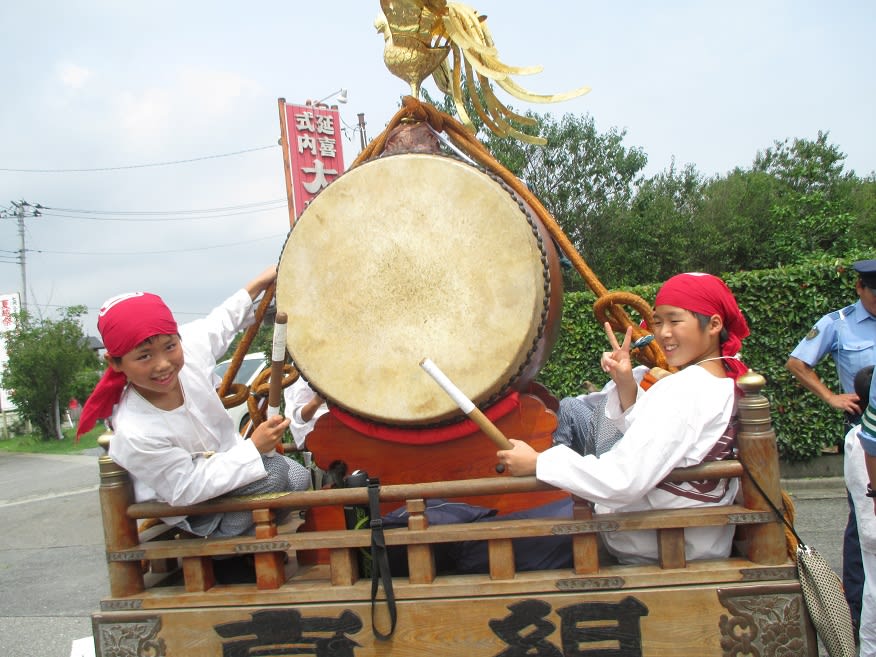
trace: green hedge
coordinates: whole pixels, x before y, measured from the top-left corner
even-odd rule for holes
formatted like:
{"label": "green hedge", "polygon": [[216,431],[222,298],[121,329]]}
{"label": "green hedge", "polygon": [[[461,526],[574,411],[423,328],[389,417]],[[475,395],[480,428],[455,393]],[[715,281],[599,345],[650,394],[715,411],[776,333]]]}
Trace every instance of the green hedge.
{"label": "green hedge", "polygon": [[[733,291],[749,323],[752,335],[744,341],[742,356],[747,365],[767,379],[765,393],[771,401],[773,421],[782,458],[791,461],[804,461],[818,455],[823,446],[842,441],[842,416],[799,385],[784,366],[791,351],[822,315],[851,303],[858,299],[854,289],[856,274],[849,266],[849,261],[814,262],[810,264],[724,275],[724,279]],[[582,394],[584,381],[589,381],[600,387],[608,380],[599,367],[599,359],[607,344],[602,328],[596,322],[591,308],[596,297],[590,292],[565,293],[560,335],[549,359],[537,379],[559,397]],[[830,389],[838,390],[835,368],[832,358],[826,358],[815,369]],[[649,284],[627,289],[652,303],[659,284]]]}

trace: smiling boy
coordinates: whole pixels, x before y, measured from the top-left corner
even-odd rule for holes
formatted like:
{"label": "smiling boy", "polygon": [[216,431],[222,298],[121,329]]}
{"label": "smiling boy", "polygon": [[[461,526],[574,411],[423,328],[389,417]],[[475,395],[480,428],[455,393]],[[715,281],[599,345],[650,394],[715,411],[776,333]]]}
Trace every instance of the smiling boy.
{"label": "smiling boy", "polygon": [[[729,457],[733,449],[736,378],[748,369],[737,357],[742,341],[750,331],[732,293],[721,279],[707,274],[687,273],[670,278],[656,294],[653,331],[671,366],[680,370],[658,381],[645,393],[633,378],[629,352],[630,330],[620,345],[609,327],[607,332],[612,350],[603,354],[601,365],[615,383],[604,412],[625,434],[611,450],[601,456],[583,456],[560,444],[538,454],[528,443],[511,439],[513,449],[498,451],[498,458],[514,476],[535,474],[538,479],[594,502],[595,513],[731,505],[740,485],[736,479],[713,482],[661,483],[672,469]],[[655,531],[608,532],[601,536],[608,550],[623,563],[644,563],[656,561],[658,552]],[[686,559],[724,558],[729,555],[733,534],[733,527],[692,528],[685,531]]]}
{"label": "smiling boy", "polygon": [[[290,423],[279,415],[261,423],[248,441],[240,437],[213,387],[213,373],[217,358],[223,356],[237,332],[253,321],[253,302],[276,277],[275,268],[267,269],[204,318],[179,327],[168,308],[157,295],[146,293],[122,294],[107,301],[101,309],[97,324],[106,348],[107,371],[84,406],[78,430],[79,435],[93,427],[97,419],[112,416],[113,435],[108,454],[131,474],[136,501],[158,500],[176,506],[196,504],[224,494],[251,494],[308,489],[311,477],[304,467],[282,455],[271,455]],[[167,518],[163,520],[201,536],[233,536],[251,531],[253,520],[249,511]]]}

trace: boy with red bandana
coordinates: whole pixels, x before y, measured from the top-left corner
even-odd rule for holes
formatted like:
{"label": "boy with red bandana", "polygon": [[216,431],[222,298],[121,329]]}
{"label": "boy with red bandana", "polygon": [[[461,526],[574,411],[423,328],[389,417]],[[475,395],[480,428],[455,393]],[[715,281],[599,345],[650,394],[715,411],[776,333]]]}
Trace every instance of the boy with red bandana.
{"label": "boy with red bandana", "polygon": [[[237,433],[214,388],[213,373],[217,361],[227,350],[235,335],[253,321],[253,302],[276,277],[276,268],[270,267],[204,318],[179,327],[160,297],[146,293],[123,294],[104,302],[97,323],[107,352],[105,356],[109,366],[83,408],[77,434],[89,431],[98,418],[112,417],[113,434],[108,454],[131,474],[136,501],[157,500],[177,506],[196,504],[224,494],[253,494],[307,489],[311,478],[306,468],[282,455],[270,455],[290,423],[279,415],[262,423],[247,441]],[[251,532],[253,521],[250,512],[233,512],[162,519],[200,536],[232,536]]]}
{"label": "boy with red bandana", "polygon": [[[537,478],[595,503],[595,513],[731,505],[738,491],[738,479],[678,484],[661,484],[672,469],[729,457],[733,448],[736,378],[748,369],[737,357],[743,339],[750,333],[746,322],[730,290],[722,280],[709,274],[689,273],[672,277],[660,288],[655,301],[653,332],[670,365],[680,371],[660,380],[644,392],[633,377],[629,349],[631,330],[619,344],[609,326],[607,332],[612,349],[603,355],[601,365],[614,381],[604,413],[625,434],[607,454],[583,456],[560,444],[538,454],[528,443],[512,439],[513,449],[498,451],[498,458],[514,476],[535,474]],[[658,553],[656,536],[653,530],[603,533],[602,538],[608,550],[623,563],[646,563],[656,561]],[[691,528],[685,531],[686,559],[726,558],[730,553],[734,527]]]}

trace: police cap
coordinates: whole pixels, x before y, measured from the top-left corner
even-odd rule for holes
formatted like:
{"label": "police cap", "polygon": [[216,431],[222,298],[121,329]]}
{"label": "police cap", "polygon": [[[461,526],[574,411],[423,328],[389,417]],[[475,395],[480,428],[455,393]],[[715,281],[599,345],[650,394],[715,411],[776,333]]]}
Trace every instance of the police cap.
{"label": "police cap", "polygon": [[864,285],[872,289],[876,290],[876,259],[870,259],[868,260],[862,260],[853,263],[852,267],[859,275]]}

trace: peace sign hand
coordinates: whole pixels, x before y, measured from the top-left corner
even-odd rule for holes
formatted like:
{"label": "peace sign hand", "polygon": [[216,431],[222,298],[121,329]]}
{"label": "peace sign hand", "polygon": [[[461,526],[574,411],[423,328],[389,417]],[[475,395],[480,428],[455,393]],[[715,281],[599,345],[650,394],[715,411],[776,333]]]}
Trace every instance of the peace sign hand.
{"label": "peace sign hand", "polygon": [[627,327],[623,341],[620,345],[609,322],[604,322],[604,328],[612,351],[603,352],[601,359],[601,367],[612,379],[616,385],[619,397],[621,408],[625,410],[634,404],[638,394],[637,385],[632,373],[633,366],[630,355],[630,347],[632,332],[632,327]]}
{"label": "peace sign hand", "polygon": [[603,352],[600,363],[603,370],[617,383],[619,378],[624,379],[632,376],[632,364],[630,354],[630,347],[632,332],[632,327],[627,327],[623,341],[620,345],[609,322],[605,322],[604,325],[605,332],[608,339],[611,351]]}

